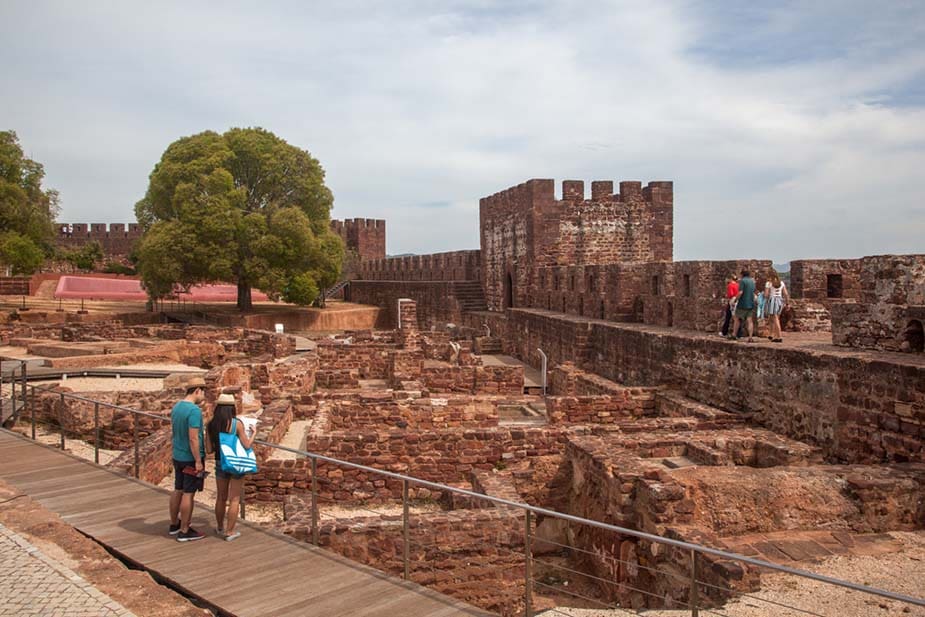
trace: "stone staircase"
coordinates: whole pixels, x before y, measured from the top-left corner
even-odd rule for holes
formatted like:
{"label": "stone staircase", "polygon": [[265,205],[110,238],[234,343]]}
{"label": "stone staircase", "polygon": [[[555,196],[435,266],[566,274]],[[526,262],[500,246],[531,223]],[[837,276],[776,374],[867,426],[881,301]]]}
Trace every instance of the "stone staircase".
{"label": "stone staircase", "polygon": [[463,312],[467,312],[486,311],[488,307],[480,281],[458,281],[452,283],[452,292],[457,299]]}
{"label": "stone staircase", "polygon": [[476,337],[478,353],[482,355],[499,355],[503,354],[502,344],[500,339],[493,337]]}

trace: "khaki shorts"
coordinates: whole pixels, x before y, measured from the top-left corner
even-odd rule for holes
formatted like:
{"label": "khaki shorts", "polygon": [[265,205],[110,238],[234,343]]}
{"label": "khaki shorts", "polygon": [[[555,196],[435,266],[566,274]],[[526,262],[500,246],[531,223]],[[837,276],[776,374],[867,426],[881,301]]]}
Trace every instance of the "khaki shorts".
{"label": "khaki shorts", "polygon": [[748,309],[737,308],[735,311],[735,316],[740,320],[744,321],[750,318],[754,318],[756,314],[756,310],[754,308]]}

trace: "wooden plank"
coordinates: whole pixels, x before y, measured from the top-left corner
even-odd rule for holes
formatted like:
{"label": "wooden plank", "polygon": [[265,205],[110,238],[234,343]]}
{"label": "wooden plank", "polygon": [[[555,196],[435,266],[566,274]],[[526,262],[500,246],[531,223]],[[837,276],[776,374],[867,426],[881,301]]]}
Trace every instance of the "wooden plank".
{"label": "wooden plank", "polygon": [[[170,491],[144,483],[0,429],[0,477],[30,495],[84,533],[192,594],[236,616],[312,617],[418,615],[425,617],[485,616],[490,614],[412,583],[404,582],[340,556],[240,520],[241,538],[230,544],[212,534],[211,512],[201,507],[194,512],[193,524],[208,536],[194,543],[179,543],[167,533],[167,502]],[[240,577],[229,576],[228,572],[244,572]]]}

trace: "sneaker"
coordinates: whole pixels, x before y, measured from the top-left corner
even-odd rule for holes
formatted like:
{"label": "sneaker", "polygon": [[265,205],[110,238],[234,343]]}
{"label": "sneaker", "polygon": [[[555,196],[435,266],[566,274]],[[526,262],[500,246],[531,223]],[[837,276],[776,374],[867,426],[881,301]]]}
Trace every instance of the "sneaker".
{"label": "sneaker", "polygon": [[237,531],[227,535],[224,537],[225,541],[226,541],[230,542],[235,540],[241,536],[241,533]]}
{"label": "sneaker", "polygon": [[177,541],[182,542],[194,541],[196,540],[203,539],[205,536],[201,533],[190,527],[188,531],[184,532],[180,531],[177,536]]}
{"label": "sneaker", "polygon": [[224,537],[225,535],[225,533],[223,528],[216,528],[216,530],[215,531],[217,536]]}
{"label": "sneaker", "polygon": [[170,524],[169,529],[169,535],[177,535],[180,531],[181,526],[178,522],[177,524]]}

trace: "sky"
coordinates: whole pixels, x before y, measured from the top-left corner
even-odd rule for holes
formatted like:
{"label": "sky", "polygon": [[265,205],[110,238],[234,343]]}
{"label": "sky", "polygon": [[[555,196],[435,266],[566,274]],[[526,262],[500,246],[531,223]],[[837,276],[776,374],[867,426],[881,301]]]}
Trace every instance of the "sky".
{"label": "sky", "polygon": [[0,130],[15,129],[27,154],[45,165],[47,186],[61,191],[61,222],[127,222],[133,220],[133,204],[145,194],[148,175],[169,143],[184,135],[239,126],[265,127],[320,160],[335,198],[332,218],[386,218],[388,253],[423,253],[478,248],[478,199],[531,178],[577,179],[590,180],[672,180],[675,184],[675,260],[691,259],[857,257],[871,254],[925,252],[925,87],[925,2],[815,1],[504,1],[173,2],[4,0],[0,5]]}

